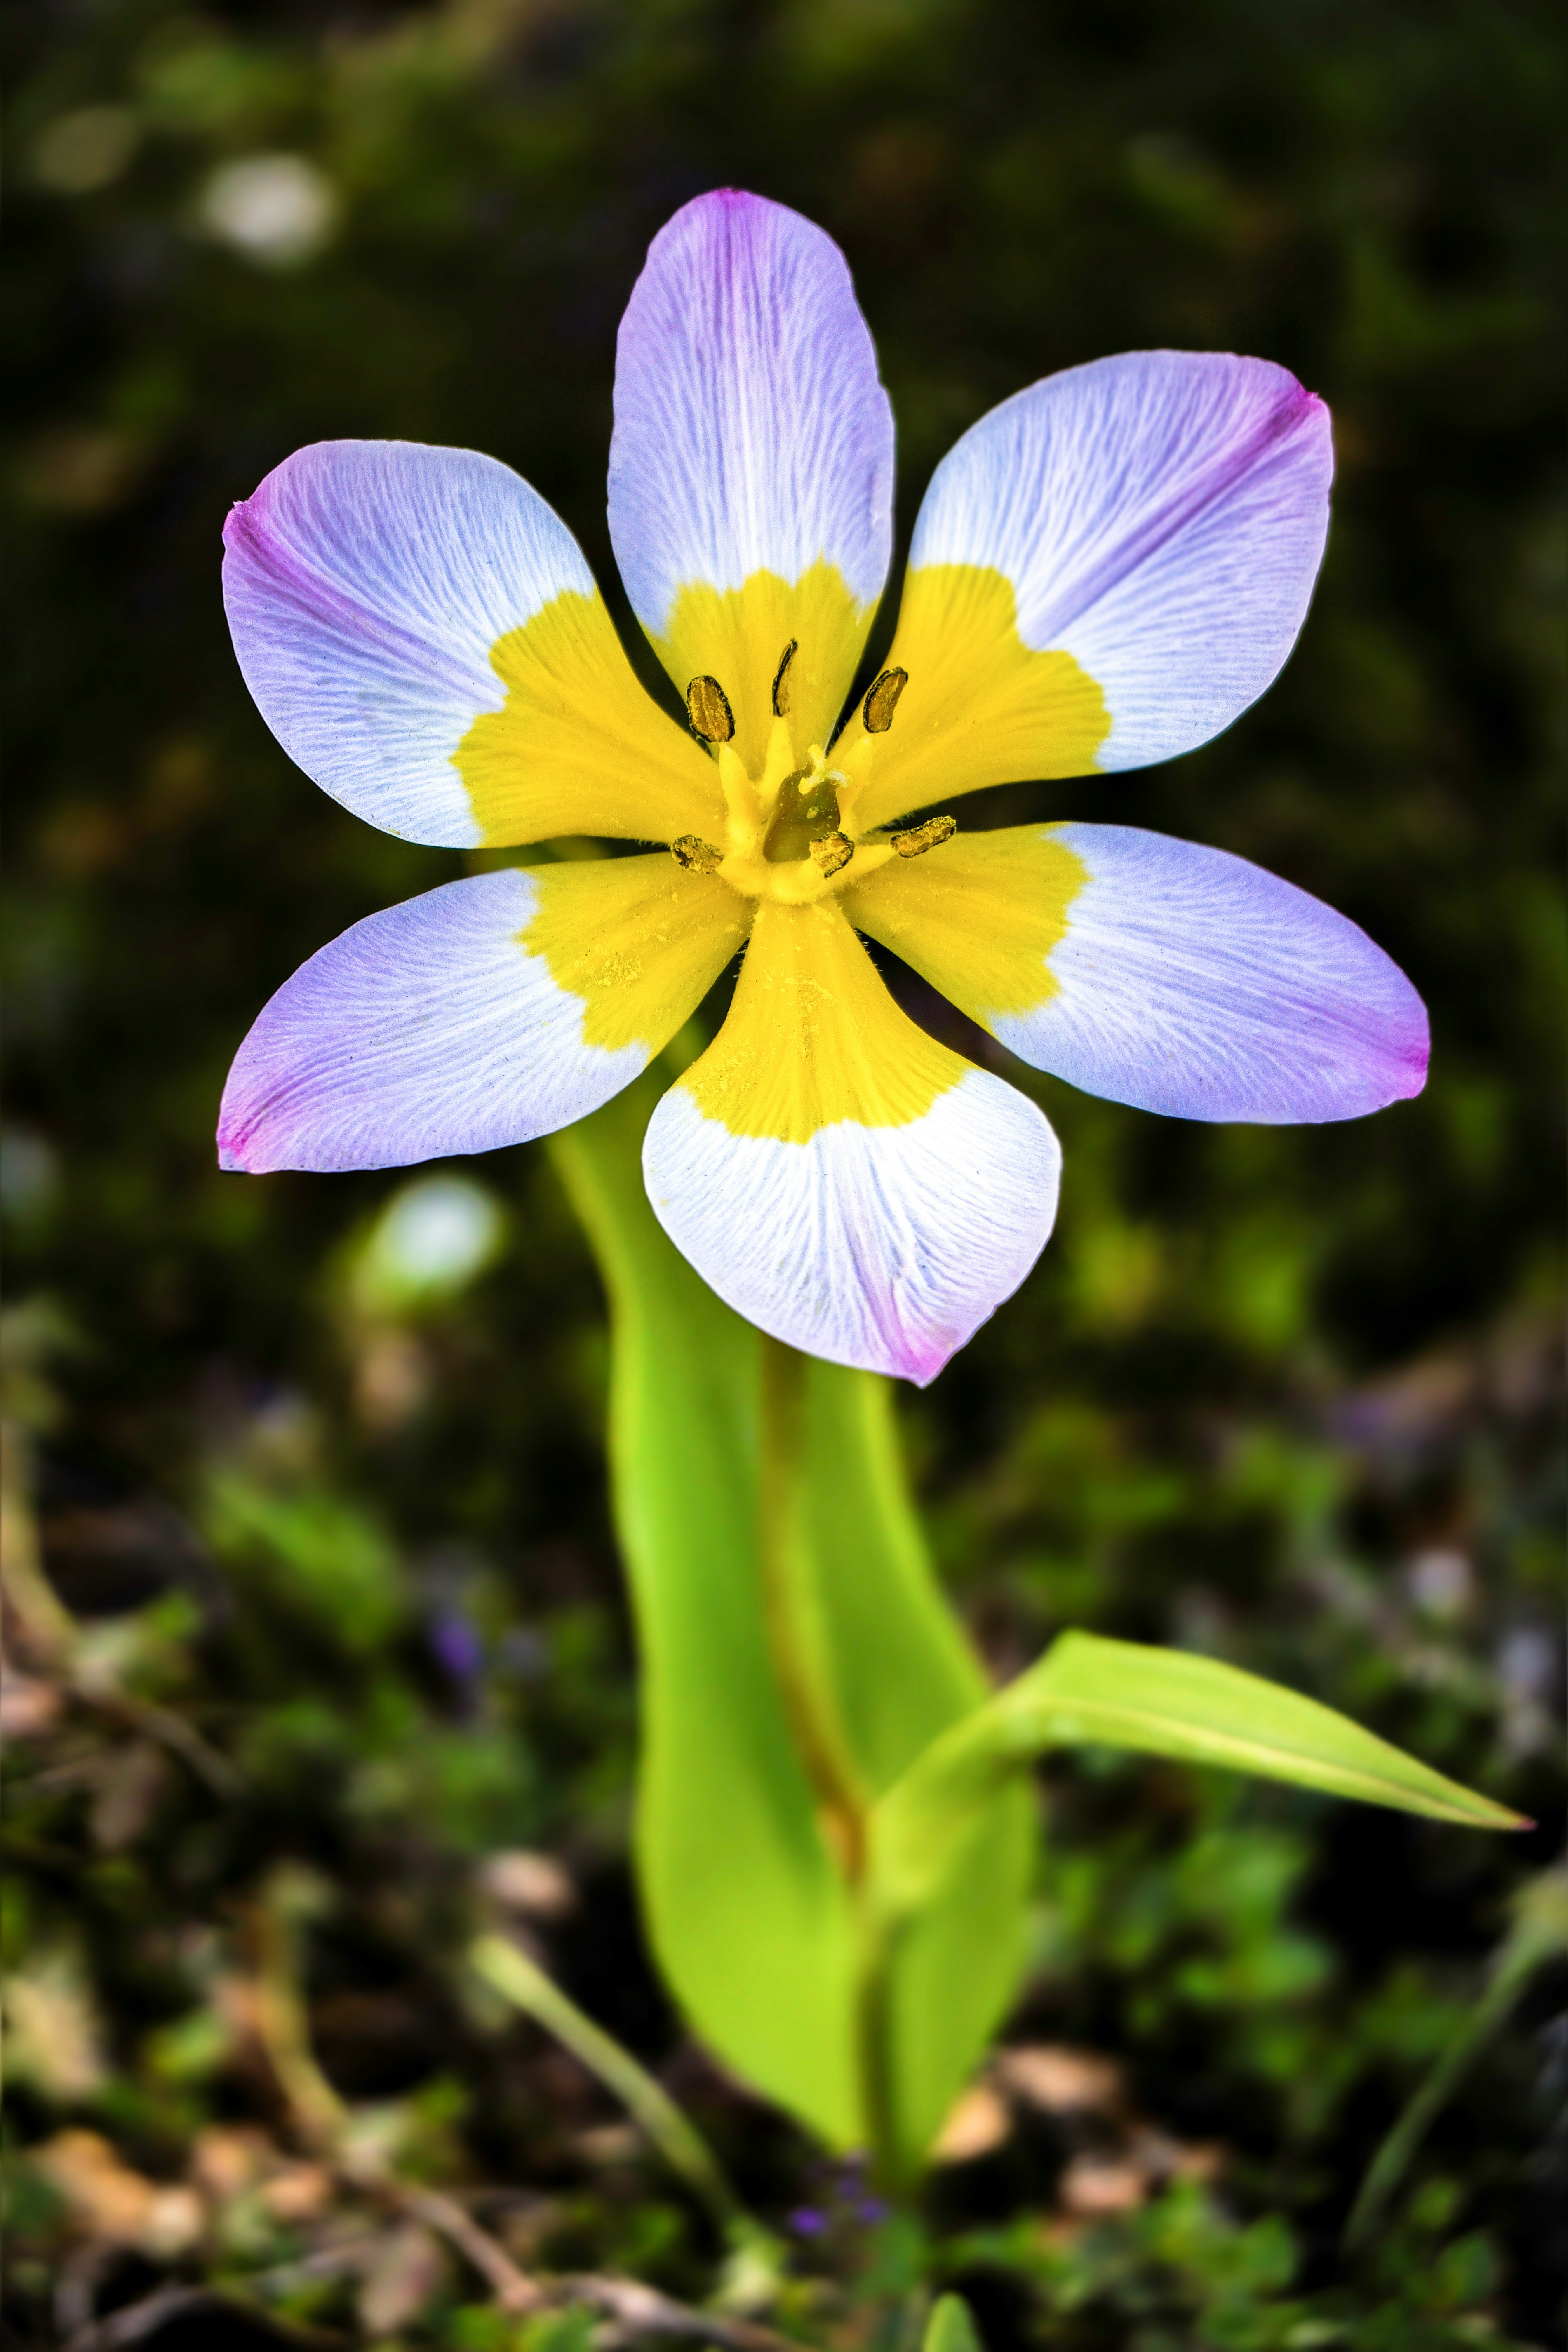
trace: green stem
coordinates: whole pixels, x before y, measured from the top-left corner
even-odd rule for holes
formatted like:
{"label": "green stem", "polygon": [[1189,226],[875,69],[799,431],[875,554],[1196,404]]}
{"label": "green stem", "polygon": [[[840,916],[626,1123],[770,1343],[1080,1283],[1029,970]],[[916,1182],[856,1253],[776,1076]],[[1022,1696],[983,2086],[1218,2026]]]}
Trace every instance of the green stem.
{"label": "green stem", "polygon": [[1495,1958],[1489,1982],[1468,2019],[1395,2123],[1374,2156],[1345,2228],[1343,2242],[1348,2248],[1363,2243],[1371,2233],[1430,2126],[1489,2040],[1501,2028],[1540,1967],[1560,1954],[1568,1923],[1568,1885],[1560,1867],[1530,1882],[1521,1890],[1514,1927]]}
{"label": "green stem", "polygon": [[870,1798],[856,1771],[813,1633],[812,1596],[805,1587],[800,1527],[801,1490],[805,1471],[807,1358],[764,1334],[761,1340],[760,1556],[763,1615],[773,1671],[800,1759],[815,1796],[825,1838],[846,1883],[857,1915],[859,1942],[854,2014],[856,2061],[870,2161],[879,2186],[894,2188],[899,2171],[889,2045],[888,1947],[869,1898],[868,1877]]}
{"label": "green stem", "polygon": [[868,1806],[847,1756],[843,1732],[816,1656],[808,1620],[808,1597],[801,1591],[798,1510],[803,1454],[806,1359],[764,1334],[762,1339],[760,1499],[760,1558],[764,1620],[772,1661],[796,1748],[813,1790],[835,1860],[852,1886],[859,1884],[865,1872]]}
{"label": "green stem", "polygon": [[469,1964],[496,1991],[531,2016],[568,2049],[618,2097],[674,2169],[685,2178],[721,2231],[760,2238],[761,2231],[742,2206],[717,2160],[688,2118],[635,2058],[582,2011],[559,1987],[516,1946],[493,1934],[478,1937],[468,1952]]}

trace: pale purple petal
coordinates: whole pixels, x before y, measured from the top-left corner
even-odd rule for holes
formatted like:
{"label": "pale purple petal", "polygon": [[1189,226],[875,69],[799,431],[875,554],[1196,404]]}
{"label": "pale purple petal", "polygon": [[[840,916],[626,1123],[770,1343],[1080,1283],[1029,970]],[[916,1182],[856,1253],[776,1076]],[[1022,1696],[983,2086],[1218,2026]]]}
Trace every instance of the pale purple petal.
{"label": "pale purple petal", "polygon": [[[365,919],[314,955],[268,1002],[239,1049],[224,1094],[218,1134],[220,1165],[251,1173],[285,1168],[333,1171],[401,1165],[434,1157],[485,1151],[556,1130],[596,1108],[637,1076],[689,1013],[740,942],[741,903],[711,877],[685,877],[668,856],[497,872],[458,881]],[[563,891],[577,900],[576,933],[594,931],[595,906],[582,903],[602,883],[605,903],[600,934],[612,945],[624,929],[637,955],[605,957],[602,971],[625,992],[647,1037],[611,1049],[589,1041],[584,1026],[594,985],[563,986],[546,947],[574,979],[583,960],[562,963],[558,919],[536,953],[529,935],[542,907],[556,918]],[[641,911],[647,938],[631,929]]]}
{"label": "pale purple petal", "polygon": [[1422,1000],[1396,965],[1356,924],[1289,883],[1229,853],[1135,829],[1073,824],[1046,829],[1083,862],[1089,878],[1068,906],[1067,931],[1045,960],[1051,992],[1031,1010],[989,1015],[993,1034],[1025,1060],[1094,1094],[1161,1113],[1195,1119],[1274,1123],[1318,1122],[1358,1117],[1422,1091],[1428,1060],[1428,1024]]}
{"label": "pale purple petal", "polygon": [[475,452],[401,442],[347,440],[312,445],[293,453],[230,513],[225,531],[224,597],[245,680],[273,731],[296,762],[332,796],[374,824],[410,840],[451,846],[477,845],[485,836],[453,756],[479,716],[501,709],[506,690],[489,658],[496,643],[565,590],[595,596],[594,578],[572,534],[535,490],[502,463]]}
{"label": "pale purple petal", "polygon": [[692,582],[733,590],[763,569],[792,583],[821,559],[836,566],[868,618],[884,584],[890,551],[894,423],[843,254],[824,232],[792,210],[755,195],[722,189],[685,205],[655,237],[619,330],[609,483],[610,535],[634,610],[656,642],[666,636],[678,591]]}
{"label": "pale purple petal", "polygon": [[1281,366],[1229,354],[1151,352],[1102,359],[1043,380],[995,407],[964,435],[938,468],[922,504],[910,550],[910,574],[935,564],[963,564],[997,570],[1012,585],[1023,644],[1071,655],[1103,694],[1111,725],[1095,764],[1109,771],[1134,767],[1190,750],[1226,726],[1269,685],[1289,655],[1307,610],[1326,537],[1332,456],[1329,412]]}

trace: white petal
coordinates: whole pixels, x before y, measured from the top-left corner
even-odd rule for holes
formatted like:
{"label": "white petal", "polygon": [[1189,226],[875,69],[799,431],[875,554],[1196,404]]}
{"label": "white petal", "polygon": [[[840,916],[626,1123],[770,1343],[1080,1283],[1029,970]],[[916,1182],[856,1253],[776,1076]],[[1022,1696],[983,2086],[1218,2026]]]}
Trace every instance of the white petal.
{"label": "white petal", "polygon": [[728,1016],[717,1040],[657,1107],[645,1140],[644,1171],[651,1203],[671,1238],[721,1297],[773,1336],[827,1360],[927,1382],[1027,1275],[1052,1231],[1059,1181],[1060,1148],[1043,1115],[1024,1095],[938,1045],[900,1013],[838,910],[763,906]]}

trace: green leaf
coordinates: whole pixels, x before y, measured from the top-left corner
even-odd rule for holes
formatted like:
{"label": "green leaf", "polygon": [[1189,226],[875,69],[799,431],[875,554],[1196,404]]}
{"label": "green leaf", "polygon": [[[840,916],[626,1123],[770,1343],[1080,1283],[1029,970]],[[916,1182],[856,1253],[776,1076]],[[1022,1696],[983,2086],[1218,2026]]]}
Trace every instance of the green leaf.
{"label": "green leaf", "polygon": [[681,2109],[626,2049],[585,2014],[522,1949],[499,1934],[478,1937],[468,1952],[470,1968],[490,1987],[538,2021],[622,2102],[649,2140],[689,2184],[722,2231],[745,2229],[760,2236],[760,2229],[744,2211],[717,2160]]}
{"label": "green leaf", "polygon": [[1493,1957],[1486,1990],[1379,2147],[1363,2182],[1343,2233],[1347,2247],[1363,2243],[1374,2229],[1428,2129],[1488,2042],[1504,2024],[1540,1968],[1558,1961],[1568,1946],[1568,1878],[1560,1866],[1526,1882],[1515,1896],[1514,1926]]}
{"label": "green leaf", "polygon": [[932,2308],[922,2342],[922,2352],[984,2352],[969,2307],[963,2298],[952,2293],[939,2297]]}
{"label": "green leaf", "polygon": [[[631,1585],[641,1654],[642,1753],[635,1832],[640,1885],[656,1956],[693,2026],[727,2063],[839,2148],[867,2146],[870,2132],[858,1992],[866,1958],[865,1921],[826,1835],[793,1736],[767,1643],[761,1578],[759,1463],[763,1340],[698,1278],[657,1224],[642,1185],[639,1144],[661,1082],[654,1075],[552,1142],[552,1154],[597,1255],[613,1313],[610,1453],[616,1523]],[[805,1471],[792,1557],[815,1674],[868,1802],[893,1784],[943,1730],[974,1712],[984,1681],[935,1586],[904,1486],[886,1381],[811,1360],[802,1402]],[[1023,1960],[1032,1815],[1026,1790],[1009,1785],[983,1801],[944,1895],[900,1938],[891,1974],[886,2055],[898,2166],[916,2170],[1017,1981]]]}
{"label": "green leaf", "polygon": [[916,1914],[940,1892],[947,1872],[960,1864],[976,1811],[1042,1751],[1053,1746],[1097,1742],[1239,1769],[1468,1826],[1501,1830],[1528,1826],[1520,1816],[1447,1779],[1332,1710],[1308,1698],[1223,1663],[1194,1654],[1069,1632],[1059,1638],[1046,1658],[935,1742],[876,1808],[873,1832],[879,1900],[892,1917]]}

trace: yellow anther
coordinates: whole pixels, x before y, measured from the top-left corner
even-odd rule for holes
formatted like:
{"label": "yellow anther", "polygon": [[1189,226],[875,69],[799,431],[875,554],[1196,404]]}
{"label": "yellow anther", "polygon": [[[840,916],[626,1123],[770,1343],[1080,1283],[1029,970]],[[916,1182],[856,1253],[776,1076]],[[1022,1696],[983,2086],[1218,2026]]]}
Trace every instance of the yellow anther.
{"label": "yellow anther", "polygon": [[848,863],[855,854],[855,844],[842,831],[834,831],[810,843],[809,856],[826,878],[837,874]]}
{"label": "yellow anther", "polygon": [[915,857],[952,837],[957,831],[956,822],[950,814],[932,818],[915,827],[891,836],[891,845],[896,854],[904,858]]}
{"label": "yellow anther", "polygon": [[715,744],[728,742],[735,733],[733,713],[727,697],[716,679],[706,675],[694,677],[689,685],[686,697],[689,720],[693,732],[702,740]]}
{"label": "yellow anther", "polygon": [[908,672],[900,667],[893,667],[882,671],[866,694],[862,708],[863,723],[868,734],[884,733],[890,728],[898,701],[908,681]]}
{"label": "yellow anther", "polygon": [[772,707],[774,716],[781,718],[787,713],[789,707],[788,673],[791,663],[798,648],[798,640],[792,638],[783,652],[773,683],[772,693]]}
{"label": "yellow anther", "polygon": [[675,838],[670,845],[671,853],[678,864],[686,870],[705,874],[716,873],[723,861],[723,851],[699,836],[688,835]]}

